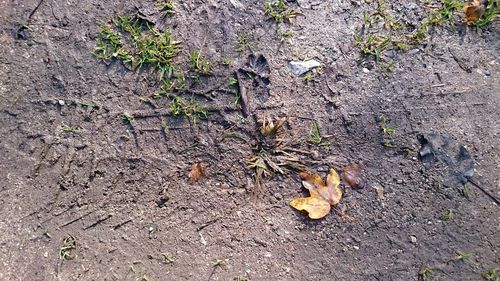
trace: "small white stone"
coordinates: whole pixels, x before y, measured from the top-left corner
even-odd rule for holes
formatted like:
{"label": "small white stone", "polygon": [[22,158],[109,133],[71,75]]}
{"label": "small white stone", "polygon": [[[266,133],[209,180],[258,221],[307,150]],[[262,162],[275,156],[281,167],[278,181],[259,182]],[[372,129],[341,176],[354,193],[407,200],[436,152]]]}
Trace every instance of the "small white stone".
{"label": "small white stone", "polygon": [[58,100],[58,104],[61,106],[64,106],[65,104],[64,100]]}
{"label": "small white stone", "polygon": [[321,66],[321,63],[315,60],[309,60],[305,61],[290,61],[289,63],[289,67],[294,74],[298,76],[299,76],[305,73],[314,68]]}
{"label": "small white stone", "polygon": [[371,71],[366,68],[364,68],[363,67],[362,72],[367,74]]}
{"label": "small white stone", "polygon": [[416,236],[411,235],[410,237],[410,241],[415,244],[417,243],[417,240]]}

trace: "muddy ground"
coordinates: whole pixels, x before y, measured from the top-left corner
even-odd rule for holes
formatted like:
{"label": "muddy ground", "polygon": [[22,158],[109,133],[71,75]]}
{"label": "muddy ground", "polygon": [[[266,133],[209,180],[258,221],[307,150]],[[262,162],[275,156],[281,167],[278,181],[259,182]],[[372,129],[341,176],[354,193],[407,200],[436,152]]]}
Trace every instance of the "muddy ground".
{"label": "muddy ground", "polygon": [[[152,1],[10,1],[0,1],[0,213],[0,280],[417,280],[422,269],[433,268],[432,280],[483,280],[482,273],[500,265],[500,246],[498,200],[500,196],[499,125],[500,100],[499,29],[498,22],[477,30],[454,24],[433,29],[426,45],[413,46],[409,51],[386,53],[395,64],[391,72],[385,71],[383,64],[361,55],[352,35],[361,28],[363,11],[375,9],[374,2],[303,0],[289,5],[304,14],[283,27],[295,34],[284,40],[276,33],[276,24],[265,15],[262,1],[176,1],[176,14],[164,16]],[[170,29],[184,51],[175,59],[185,66],[188,54],[196,47],[216,62],[212,75],[204,75],[194,98],[208,109],[208,118],[195,122],[187,118],[178,118],[168,113],[168,99],[154,100],[153,104],[140,103],[140,97],[151,97],[159,87],[150,70],[129,71],[119,60],[105,64],[92,55],[100,26],[118,15],[139,13],[154,23],[159,30]],[[305,193],[295,169],[265,176],[261,193],[255,191],[254,171],[244,162],[259,153],[258,121],[265,117],[287,117],[284,133],[301,165],[324,176],[329,166],[341,171],[348,163],[361,163],[367,186],[359,191],[342,185],[345,193],[339,208],[356,220],[351,223],[334,212],[317,221],[289,207],[290,200]],[[244,118],[234,92],[223,89],[236,70],[245,66],[251,53],[262,54],[268,62],[269,82],[243,81],[251,101],[249,116]],[[313,58],[323,64],[321,73],[308,83],[291,73],[287,62]],[[417,22],[425,13],[425,8],[404,1],[386,2],[394,15]],[[205,162],[206,174],[198,183],[190,184],[187,175],[193,163]],[[255,45],[241,53],[235,49],[239,31],[251,35]],[[60,260],[60,249],[70,234],[76,241],[76,248],[70,251],[72,259]],[[327,145],[317,145],[308,141],[312,123],[316,122]],[[381,127],[382,115],[395,131],[395,136],[387,136]],[[124,111],[136,117],[131,126],[121,119]],[[470,259],[456,259],[458,251],[470,253]],[[229,57],[231,64],[225,67],[221,62]],[[67,132],[66,127],[79,128],[78,132]]]}

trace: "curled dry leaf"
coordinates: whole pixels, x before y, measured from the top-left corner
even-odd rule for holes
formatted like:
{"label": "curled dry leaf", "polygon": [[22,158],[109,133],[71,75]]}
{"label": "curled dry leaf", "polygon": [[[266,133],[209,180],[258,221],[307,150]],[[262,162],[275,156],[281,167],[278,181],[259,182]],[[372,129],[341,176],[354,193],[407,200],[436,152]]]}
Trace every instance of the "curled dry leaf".
{"label": "curled dry leaf", "polygon": [[359,189],[364,188],[365,184],[364,180],[362,176],[362,172],[361,167],[357,164],[350,164],[344,168],[342,175],[342,177],[345,183],[355,189]]}
{"label": "curled dry leaf", "polygon": [[193,164],[191,170],[188,175],[190,182],[193,183],[197,182],[201,177],[205,175],[205,171],[204,170],[201,162],[199,162]]}
{"label": "curled dry leaf", "polygon": [[468,24],[472,24],[478,20],[485,14],[486,10],[486,6],[488,2],[488,0],[469,0],[465,6],[464,4],[464,11],[466,20]]}
{"label": "curled dry leaf", "polygon": [[319,175],[302,172],[298,175],[303,179],[302,184],[310,192],[310,197],[300,198],[302,197],[296,198],[289,203],[294,208],[300,211],[306,211],[311,219],[320,219],[327,215],[330,211],[332,206],[338,204],[342,197],[342,192],[339,187],[340,182],[340,178],[338,174],[334,169],[330,169],[327,178],[326,184]]}
{"label": "curled dry leaf", "polygon": [[272,119],[268,118],[264,118],[262,125],[261,132],[263,136],[268,136],[276,134],[279,129],[283,126],[286,120],[286,118],[279,118],[274,121]]}

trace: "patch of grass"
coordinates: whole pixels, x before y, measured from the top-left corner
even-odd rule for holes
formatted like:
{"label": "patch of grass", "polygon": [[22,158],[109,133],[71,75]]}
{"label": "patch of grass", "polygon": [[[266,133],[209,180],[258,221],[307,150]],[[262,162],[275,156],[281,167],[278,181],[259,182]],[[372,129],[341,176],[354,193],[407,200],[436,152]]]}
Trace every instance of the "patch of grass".
{"label": "patch of grass", "polygon": [[[403,24],[400,21],[394,20],[393,16],[390,14],[388,10],[384,0],[378,0],[377,5],[375,17],[376,17],[376,20],[381,19],[384,23],[384,27],[389,30],[399,30],[403,28]],[[365,14],[363,17],[365,23]]]}
{"label": "patch of grass", "polygon": [[428,30],[428,24],[429,24],[427,19],[426,19],[422,21],[419,28],[414,31],[409,37],[410,37],[410,42],[413,44],[422,44],[425,39],[427,38]]}
{"label": "patch of grass", "polygon": [[132,68],[147,66],[151,66],[158,70],[160,81],[166,77],[170,78],[176,69],[173,59],[180,51],[179,43],[173,40],[170,32],[166,31],[161,33],[153,28],[144,20],[126,15],[115,18],[113,21],[115,29],[108,25],[103,25],[99,34],[94,53],[97,58],[105,60],[109,60],[115,58],[127,63],[131,63]]}
{"label": "patch of grass", "polygon": [[185,101],[182,97],[174,97],[170,103],[169,106],[170,111],[173,115],[177,117],[184,116],[192,119],[195,124],[199,119],[208,117],[208,112],[197,102],[193,98],[189,101]]}
{"label": "patch of grass", "polygon": [[94,55],[99,59],[107,61],[116,58],[124,62],[125,63],[129,63],[133,62],[134,58],[126,49],[124,49],[120,35],[113,30],[111,28],[109,25],[103,25],[100,30],[94,51]]}
{"label": "patch of grass", "polygon": [[121,118],[122,118],[123,121],[128,124],[132,124],[134,120],[133,116],[132,116],[127,113],[123,113]]}
{"label": "patch of grass", "polygon": [[232,64],[232,60],[228,57],[224,57],[222,60],[222,64],[226,66],[230,66]]}
{"label": "patch of grass", "polygon": [[174,14],[175,12],[174,0],[160,0],[158,1],[157,2],[158,6],[162,12],[163,11],[166,14]]}
{"label": "patch of grass", "polygon": [[286,31],[282,32],[279,32],[279,36],[280,36],[282,40],[285,40],[290,38],[293,37],[294,33],[291,31]]}
{"label": "patch of grass", "polygon": [[436,268],[432,268],[427,266],[422,266],[418,273],[419,280],[424,280],[422,281],[431,280],[433,275],[434,275],[437,269]]}
{"label": "patch of grass", "polygon": [[435,11],[432,11],[429,15],[429,24],[436,25],[441,25],[450,23],[454,21],[455,17],[454,12],[458,10],[462,11],[464,4],[462,1],[454,0],[443,0],[441,8]]}
{"label": "patch of grass", "polygon": [[248,33],[244,31],[241,31],[237,33],[237,41],[236,50],[241,53],[242,52],[246,51],[248,48],[251,52],[255,45],[255,43],[253,37]]}
{"label": "patch of grass", "polygon": [[189,61],[193,70],[200,73],[207,74],[211,72],[213,63],[204,56],[201,56],[201,51],[194,49],[192,53],[191,53],[189,57]]}
{"label": "patch of grass", "polygon": [[465,198],[470,199],[470,193],[469,186],[466,184],[464,184],[462,190],[461,189],[462,194]]}
{"label": "patch of grass", "polygon": [[390,61],[387,63],[383,64],[383,70],[387,73],[392,73],[393,70],[395,66],[395,62],[394,61]]}
{"label": "patch of grass", "polygon": [[409,50],[411,47],[408,43],[401,39],[393,39],[392,42],[396,49],[400,50],[405,51]]}
{"label": "patch of grass", "polygon": [[303,80],[307,85],[310,81],[311,82],[315,81],[315,76],[312,74],[308,72],[308,73],[305,74],[303,78]]}
{"label": "patch of grass", "polygon": [[477,266],[477,265],[473,260],[474,257],[472,253],[470,253],[462,251],[456,251],[456,254],[453,258],[453,260],[458,261],[462,261],[469,264],[473,266]]}
{"label": "patch of grass", "polygon": [[11,104],[16,104],[18,99],[18,97],[16,96],[12,96],[8,99]]}
{"label": "patch of grass", "polygon": [[366,56],[373,56],[377,61],[381,61],[381,52],[388,48],[392,40],[388,37],[368,34],[364,39],[362,35],[355,35],[354,39],[356,44],[360,47],[361,53]]}
{"label": "patch of grass", "polygon": [[373,23],[371,17],[367,11],[364,11],[363,14],[363,24],[365,28],[371,28]]}
{"label": "patch of grass", "polygon": [[228,87],[232,87],[237,89],[236,92],[235,96],[235,100],[234,103],[239,105],[241,97],[239,92],[238,85],[239,87],[239,82],[236,78],[232,77],[230,77],[228,83]]}
{"label": "patch of grass", "polygon": [[83,108],[85,108],[92,109],[97,107],[97,105],[95,103],[91,102],[78,102],[77,105]]}
{"label": "patch of grass", "polygon": [[140,102],[144,104],[150,104],[151,102],[151,100],[145,97],[139,97]]}
{"label": "patch of grass", "polygon": [[491,23],[496,17],[500,16],[500,10],[498,6],[498,1],[496,1],[492,0],[487,2],[489,3],[486,9],[485,14],[477,21],[473,24],[475,26],[480,28],[485,26]]}
{"label": "patch of grass", "polygon": [[309,142],[318,145],[323,146],[327,146],[331,144],[331,142],[329,141],[324,141],[322,136],[321,135],[319,128],[316,121],[313,121],[311,125],[311,127],[309,135]]}
{"label": "patch of grass", "polygon": [[449,220],[453,219],[454,215],[453,211],[452,209],[448,209],[444,211],[441,215],[441,220],[445,221],[449,221]]}
{"label": "patch of grass", "polygon": [[228,86],[231,87],[237,87],[239,84],[238,80],[236,78],[232,77],[230,79],[229,77]]}
{"label": "patch of grass", "polygon": [[77,243],[76,239],[73,236],[69,235],[64,239],[63,244],[59,251],[59,259],[63,261],[68,260],[74,259],[75,257],[72,253],[71,254],[72,250],[76,249]]}
{"label": "patch of grass", "polygon": [[388,125],[389,120],[388,119],[385,115],[382,115],[380,118],[380,127],[385,135],[392,137],[394,136],[396,132],[396,128]]}
{"label": "patch of grass", "polygon": [[77,127],[72,127],[67,125],[63,125],[62,130],[63,132],[70,133],[76,133],[80,132],[81,128]]}
{"label": "patch of grass", "polygon": [[286,22],[291,23],[291,20],[297,16],[297,12],[292,10],[288,8],[286,2],[283,0],[267,0],[264,2],[265,14],[269,16],[277,23],[282,23]]}
{"label": "patch of grass", "polygon": [[383,114],[380,118],[380,122],[379,124],[382,131],[385,137],[384,136],[383,146],[388,148],[392,148],[395,147],[393,143],[393,139],[396,133],[396,128],[388,125],[389,121],[387,117]]}
{"label": "patch of grass", "polygon": [[482,276],[485,280],[490,281],[500,281],[500,268],[491,268],[482,274]]}

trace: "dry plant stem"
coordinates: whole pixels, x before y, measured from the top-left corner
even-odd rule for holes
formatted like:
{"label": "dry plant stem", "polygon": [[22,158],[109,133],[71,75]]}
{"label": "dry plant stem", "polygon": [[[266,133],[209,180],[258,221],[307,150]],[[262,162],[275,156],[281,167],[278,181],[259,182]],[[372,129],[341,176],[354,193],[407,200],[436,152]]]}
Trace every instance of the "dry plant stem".
{"label": "dry plant stem", "polygon": [[355,221],[356,220],[342,211],[337,207],[332,208],[334,209],[337,214],[350,223],[354,223]]}
{"label": "dry plant stem", "polygon": [[236,76],[238,81],[240,96],[240,100],[242,111],[243,117],[245,117],[245,118],[249,116],[249,111],[248,96],[245,88],[242,82],[243,80],[241,76],[239,69],[237,72],[236,70]]}

